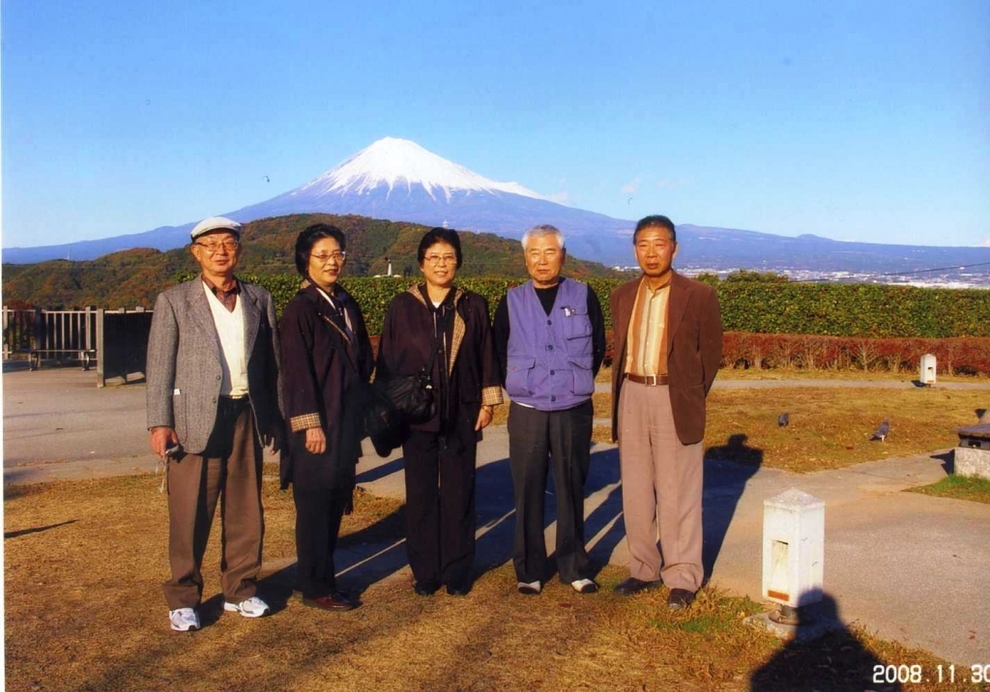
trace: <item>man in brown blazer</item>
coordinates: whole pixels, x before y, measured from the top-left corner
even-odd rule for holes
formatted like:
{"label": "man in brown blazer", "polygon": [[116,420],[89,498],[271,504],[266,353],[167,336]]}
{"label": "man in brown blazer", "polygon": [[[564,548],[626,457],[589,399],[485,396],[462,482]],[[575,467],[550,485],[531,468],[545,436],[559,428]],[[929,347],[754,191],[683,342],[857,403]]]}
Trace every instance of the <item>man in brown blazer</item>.
{"label": "man in brown blazer", "polygon": [[675,225],[665,216],[649,216],[638,222],[633,238],[636,256],[643,275],[616,288],[610,300],[614,331],[612,438],[618,441],[624,518],[630,556],[630,577],[615,587],[616,594],[629,595],[665,584],[669,587],[668,606],[673,611],[690,605],[703,580],[702,541],[703,442],[706,417],[706,397],[717,373],[722,353],[722,328],[717,294],[711,287],[673,272],[671,264],[677,250]]}

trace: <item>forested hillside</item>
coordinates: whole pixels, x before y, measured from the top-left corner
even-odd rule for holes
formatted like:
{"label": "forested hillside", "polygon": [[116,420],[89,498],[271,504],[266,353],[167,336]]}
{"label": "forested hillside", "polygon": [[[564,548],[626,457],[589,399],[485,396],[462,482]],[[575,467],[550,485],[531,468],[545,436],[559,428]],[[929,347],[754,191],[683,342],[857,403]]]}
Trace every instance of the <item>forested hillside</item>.
{"label": "forested hillside", "polygon": [[[5,305],[40,307],[50,309],[91,306],[111,308],[151,307],[160,291],[196,271],[196,264],[186,247],[165,252],[149,249],[126,250],[89,261],[54,260],[30,265],[3,264],[3,300]],[[348,238],[346,276],[357,277],[386,274],[391,259],[393,273],[402,276],[419,276],[416,254],[419,241],[429,227],[351,215],[304,214],[263,219],[244,225],[243,248],[238,273],[245,275],[294,275],[293,247],[299,231],[311,224],[321,222],[333,224],[342,229]],[[491,276],[518,278],[527,276],[519,242],[494,235],[460,232],[465,263],[458,274],[464,277]],[[574,277],[616,277],[620,274],[600,264],[568,256],[566,271]]]}

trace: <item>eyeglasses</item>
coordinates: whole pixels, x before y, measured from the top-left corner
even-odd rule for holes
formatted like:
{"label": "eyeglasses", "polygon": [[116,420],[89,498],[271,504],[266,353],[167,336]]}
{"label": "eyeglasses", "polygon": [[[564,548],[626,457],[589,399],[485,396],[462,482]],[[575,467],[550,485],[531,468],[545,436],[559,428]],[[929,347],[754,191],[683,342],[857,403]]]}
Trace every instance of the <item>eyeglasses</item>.
{"label": "eyeglasses", "polygon": [[447,264],[452,264],[456,263],[456,255],[452,254],[446,254],[442,255],[436,254],[431,254],[424,257],[425,261],[431,265],[436,266],[441,263],[441,261]]}
{"label": "eyeglasses", "polygon": [[205,249],[208,254],[212,255],[220,251],[221,247],[229,253],[233,253],[240,248],[241,244],[238,240],[226,240],[225,241],[208,243],[196,242],[194,244]]}
{"label": "eyeglasses", "polygon": [[327,254],[314,254],[310,255],[311,260],[315,260],[322,264],[328,263],[331,259],[339,263],[343,262],[346,258],[346,252],[342,251],[335,251]]}

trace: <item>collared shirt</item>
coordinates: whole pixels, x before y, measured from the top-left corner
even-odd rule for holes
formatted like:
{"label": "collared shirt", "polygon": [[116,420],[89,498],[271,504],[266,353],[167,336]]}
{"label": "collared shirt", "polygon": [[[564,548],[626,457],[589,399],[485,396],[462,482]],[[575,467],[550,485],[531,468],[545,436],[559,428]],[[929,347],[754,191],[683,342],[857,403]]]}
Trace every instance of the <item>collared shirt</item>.
{"label": "collared shirt", "polygon": [[667,358],[666,321],[671,275],[669,272],[665,282],[654,290],[645,278],[640,283],[631,317],[627,335],[626,359],[624,365],[624,372],[637,375],[667,375]]}
{"label": "collared shirt", "polygon": [[[247,356],[245,341],[245,321],[241,302],[235,299],[240,290],[239,287],[226,292],[216,288],[204,279],[203,285],[221,348],[221,366],[222,370],[220,396],[240,397],[248,394]],[[232,309],[228,304],[216,291],[231,296],[234,303]]]}
{"label": "collared shirt", "polygon": [[233,287],[227,291],[215,285],[203,276],[202,277],[203,283],[224,306],[228,311],[233,312],[237,302],[237,297],[241,291],[240,283],[235,277]]}

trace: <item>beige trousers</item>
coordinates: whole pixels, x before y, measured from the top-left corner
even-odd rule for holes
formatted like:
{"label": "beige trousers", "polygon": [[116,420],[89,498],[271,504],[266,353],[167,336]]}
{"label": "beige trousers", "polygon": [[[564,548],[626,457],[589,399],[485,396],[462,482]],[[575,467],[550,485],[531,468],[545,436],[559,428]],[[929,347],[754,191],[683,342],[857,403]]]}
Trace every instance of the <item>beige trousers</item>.
{"label": "beige trousers", "polygon": [[646,386],[626,380],[621,388],[618,414],[620,466],[624,520],[630,557],[630,576],[646,581],[661,579],[669,587],[697,591],[703,581],[702,547],[703,442],[684,446],[677,438],[673,420],[668,386]]}

